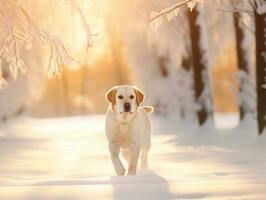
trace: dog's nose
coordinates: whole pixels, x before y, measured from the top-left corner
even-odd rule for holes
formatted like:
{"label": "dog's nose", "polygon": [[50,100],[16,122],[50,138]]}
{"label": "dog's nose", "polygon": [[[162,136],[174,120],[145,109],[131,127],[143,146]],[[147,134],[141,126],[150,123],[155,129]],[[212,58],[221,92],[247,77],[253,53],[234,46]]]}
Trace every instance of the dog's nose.
{"label": "dog's nose", "polygon": [[130,110],[131,104],[129,103],[124,103],[124,112],[130,112]]}

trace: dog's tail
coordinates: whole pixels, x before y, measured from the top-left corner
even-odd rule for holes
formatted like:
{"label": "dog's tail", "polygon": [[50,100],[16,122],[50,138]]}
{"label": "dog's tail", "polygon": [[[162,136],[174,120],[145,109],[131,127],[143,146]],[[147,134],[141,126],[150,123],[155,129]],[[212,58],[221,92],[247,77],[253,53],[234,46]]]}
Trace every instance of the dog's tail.
{"label": "dog's tail", "polygon": [[147,114],[151,114],[154,110],[155,109],[151,106],[142,106],[142,107]]}

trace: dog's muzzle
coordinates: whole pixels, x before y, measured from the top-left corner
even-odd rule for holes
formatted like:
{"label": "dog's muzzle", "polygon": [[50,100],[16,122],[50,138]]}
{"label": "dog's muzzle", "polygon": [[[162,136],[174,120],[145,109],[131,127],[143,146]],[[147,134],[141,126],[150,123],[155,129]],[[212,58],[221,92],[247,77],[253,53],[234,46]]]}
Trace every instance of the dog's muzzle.
{"label": "dog's muzzle", "polygon": [[124,103],[124,112],[130,112],[131,108],[131,104],[129,103]]}

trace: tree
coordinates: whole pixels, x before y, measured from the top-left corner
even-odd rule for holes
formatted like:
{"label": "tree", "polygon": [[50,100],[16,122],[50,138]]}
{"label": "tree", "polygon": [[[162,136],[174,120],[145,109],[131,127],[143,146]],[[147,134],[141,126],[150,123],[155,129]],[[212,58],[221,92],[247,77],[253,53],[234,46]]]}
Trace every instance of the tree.
{"label": "tree", "polygon": [[256,78],[257,87],[256,85],[257,91],[257,108],[258,128],[259,134],[261,134],[265,128],[266,124],[266,89],[265,85],[266,81],[265,79],[266,75],[266,42],[265,34],[266,28],[265,19],[266,21],[266,12],[264,12],[262,8],[266,6],[266,1],[264,0],[260,0],[262,1],[254,1],[254,9],[255,25],[256,57]]}
{"label": "tree", "polygon": [[190,32],[191,44],[191,48],[193,68],[194,80],[195,94],[195,98],[197,102],[200,106],[197,112],[198,116],[198,120],[200,125],[203,125],[212,114],[212,109],[210,109],[210,107],[209,103],[212,102],[210,92],[205,92],[211,90],[210,86],[210,82],[208,73],[208,67],[205,59],[202,59],[206,56],[203,54],[206,54],[205,50],[202,46],[202,42],[201,42],[203,35],[202,28],[198,22],[200,13],[199,12],[198,7],[196,7],[190,12],[188,14]]}
{"label": "tree", "polygon": [[[210,118],[211,118],[213,114],[211,90],[209,74],[209,61],[207,57],[206,47],[204,43],[204,39],[205,35],[204,29],[201,18],[199,8],[197,5],[198,0],[184,0],[186,1],[179,2],[173,5],[168,8],[166,8],[159,12],[153,12],[150,19],[151,25],[153,30],[157,30],[161,23],[161,17],[165,15],[168,20],[170,20],[178,14],[181,6],[186,5],[190,8],[190,12],[188,12],[189,30],[191,42],[191,59],[193,71],[194,80],[195,100],[198,107],[197,113],[199,125],[203,125]],[[184,58],[182,62],[184,62],[187,58]]]}
{"label": "tree", "polygon": [[[238,68],[239,72],[245,75],[245,76],[249,73],[248,68],[248,61],[246,50],[243,45],[245,39],[244,33],[245,35],[243,27],[241,25],[241,21],[240,17],[241,15],[239,13],[235,12],[234,14],[233,12],[233,17],[235,32],[236,43],[237,61]],[[240,116],[240,120],[243,120],[247,111],[243,102],[241,98],[239,105]],[[243,93],[245,88],[243,86],[245,85],[244,81],[248,81],[247,79],[242,76],[238,79],[240,79],[240,93]]]}

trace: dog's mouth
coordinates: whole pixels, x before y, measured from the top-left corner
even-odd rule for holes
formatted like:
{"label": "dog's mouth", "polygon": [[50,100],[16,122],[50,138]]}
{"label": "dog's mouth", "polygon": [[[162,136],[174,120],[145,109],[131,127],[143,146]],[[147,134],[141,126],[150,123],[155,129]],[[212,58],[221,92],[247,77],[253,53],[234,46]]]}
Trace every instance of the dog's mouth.
{"label": "dog's mouth", "polygon": [[130,114],[134,114],[134,112],[118,112],[121,114],[125,114],[123,115]]}

